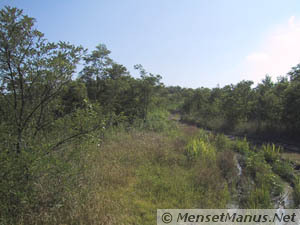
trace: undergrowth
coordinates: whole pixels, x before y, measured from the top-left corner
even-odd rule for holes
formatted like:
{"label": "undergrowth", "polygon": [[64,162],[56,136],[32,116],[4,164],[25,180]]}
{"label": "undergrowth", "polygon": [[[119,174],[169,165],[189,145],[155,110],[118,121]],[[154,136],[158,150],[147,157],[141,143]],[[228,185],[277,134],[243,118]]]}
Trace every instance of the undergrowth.
{"label": "undergrowth", "polygon": [[[248,143],[246,139],[231,140],[222,134],[215,134],[189,126],[173,124],[170,120],[163,125],[156,124],[139,126],[129,129],[121,126],[107,129],[103,136],[95,133],[88,138],[68,146],[63,155],[55,154],[51,156],[51,160],[38,161],[31,170],[40,171],[36,175],[33,186],[22,188],[34,188],[35,202],[27,202],[24,196],[25,214],[13,223],[20,224],[150,224],[154,224],[156,220],[156,210],[162,208],[225,208],[233,201],[239,201],[240,207],[255,208],[272,208],[272,198],[282,193],[281,177],[294,179],[289,165],[280,163],[280,150],[271,144],[255,148]],[[299,178],[295,183],[295,197],[299,198]],[[239,174],[237,166],[238,160],[242,167],[242,174]],[[164,114],[153,114],[154,118],[165,118]],[[8,186],[4,186],[1,191],[9,191]],[[238,196],[238,192],[242,192],[242,196]],[[48,163],[45,168],[44,162]]]}

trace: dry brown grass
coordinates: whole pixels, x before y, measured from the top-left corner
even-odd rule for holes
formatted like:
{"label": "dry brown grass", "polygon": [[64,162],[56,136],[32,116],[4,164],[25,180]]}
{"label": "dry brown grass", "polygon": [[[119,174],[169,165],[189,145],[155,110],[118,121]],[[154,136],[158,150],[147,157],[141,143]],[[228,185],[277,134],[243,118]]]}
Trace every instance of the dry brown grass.
{"label": "dry brown grass", "polygon": [[190,137],[194,136],[199,132],[199,128],[197,128],[197,127],[193,125],[189,125],[181,124],[180,127],[184,135]]}

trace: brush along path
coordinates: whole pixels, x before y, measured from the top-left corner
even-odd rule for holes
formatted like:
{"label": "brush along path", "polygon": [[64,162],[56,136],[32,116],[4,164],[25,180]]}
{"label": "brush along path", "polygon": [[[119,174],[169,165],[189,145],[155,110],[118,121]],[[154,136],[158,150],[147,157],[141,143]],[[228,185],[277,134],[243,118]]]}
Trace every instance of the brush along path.
{"label": "brush along path", "polygon": [[[215,141],[214,139],[218,152],[219,148],[226,148],[234,151],[235,164],[238,169],[236,191],[232,193],[232,201],[227,207],[248,207],[252,208],[261,207],[291,207],[297,207],[299,195],[299,177],[297,167],[297,165],[300,154],[295,152],[291,152],[286,150],[282,153],[283,148],[281,146],[273,144],[267,144],[261,141],[251,139],[250,142],[240,137],[229,135],[213,134],[209,131],[205,131],[215,137]],[[182,123],[182,122],[179,115],[173,115],[174,120],[181,122],[181,127],[188,132],[196,133],[197,127],[193,125]]]}

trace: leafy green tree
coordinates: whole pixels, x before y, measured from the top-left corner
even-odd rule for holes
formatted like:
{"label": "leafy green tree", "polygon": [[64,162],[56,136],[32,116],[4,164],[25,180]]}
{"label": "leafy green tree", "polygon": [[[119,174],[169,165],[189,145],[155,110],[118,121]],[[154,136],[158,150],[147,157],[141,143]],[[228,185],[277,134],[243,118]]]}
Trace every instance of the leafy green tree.
{"label": "leafy green tree", "polygon": [[54,103],[61,91],[70,81],[81,55],[82,48],[74,46],[64,42],[54,43],[48,42],[44,39],[43,34],[34,28],[34,19],[22,14],[22,10],[16,8],[6,7],[0,11],[0,93],[3,99],[2,112],[2,123],[9,127],[9,133],[14,137],[15,149],[18,152],[27,145],[26,140],[33,135],[45,130],[54,118],[49,115],[53,112],[56,104]]}
{"label": "leafy green tree", "polygon": [[104,114],[109,118],[108,122],[110,126],[120,121],[129,119],[132,123],[133,118],[137,116],[136,104],[134,102],[136,101],[135,86],[135,80],[131,77],[126,67],[113,61],[109,56],[110,52],[104,44],[99,44],[94,51],[89,54],[86,54],[84,58],[85,65],[80,74],[80,78],[85,84],[87,88],[88,97],[92,102],[96,102],[102,106]]}
{"label": "leafy green tree", "polygon": [[147,116],[151,107],[155,101],[155,96],[159,93],[159,89],[162,87],[162,83],[160,83],[160,81],[162,77],[159,75],[154,75],[150,73],[148,74],[145,70],[142,65],[138,64],[133,67],[137,70],[139,70],[140,76],[139,82],[140,92],[140,97],[142,112],[142,117],[144,121],[147,121]]}
{"label": "leafy green tree", "polygon": [[108,76],[110,78],[114,80],[115,80],[123,76],[128,76],[129,74],[129,72],[128,72],[126,67],[120,64],[118,64],[114,62],[111,65],[111,67],[105,69],[104,74]]}
{"label": "leafy green tree", "polygon": [[260,82],[254,90],[255,94],[255,98],[254,102],[255,104],[252,111],[251,115],[251,119],[257,121],[258,124],[258,128],[260,131],[262,122],[271,120],[274,117],[270,114],[273,109],[276,99],[276,97],[273,92],[274,84],[272,81],[270,76],[266,75],[265,79],[264,79],[261,84]]}
{"label": "leafy green tree", "polygon": [[253,92],[251,88],[251,87],[253,83],[252,81],[242,81],[235,85],[228,85],[223,88],[224,94],[223,104],[222,109],[224,110],[225,116],[228,121],[228,122],[233,129],[239,122],[246,122],[250,116],[251,109],[253,98]]}
{"label": "leafy green tree", "polygon": [[284,94],[284,107],[283,118],[283,122],[288,125],[288,129],[291,133],[298,132],[300,131],[300,80],[296,79],[293,79],[289,86],[285,89]]}
{"label": "leafy green tree", "polygon": [[[101,44],[97,45],[95,50],[93,50],[90,54],[86,54],[83,58],[84,62],[85,62],[84,67],[80,73],[80,77],[85,83],[87,87],[88,95],[89,99],[94,100],[92,101],[97,101],[98,98],[103,88],[103,81],[107,78],[109,73],[108,69],[111,65],[113,62],[109,55],[111,53],[104,44]],[[116,71],[121,68],[115,68],[114,70]]]}
{"label": "leafy green tree", "polygon": [[296,81],[300,81],[300,64],[296,65],[294,68],[293,66],[291,70],[288,74],[291,82]]}
{"label": "leafy green tree", "polygon": [[35,182],[40,181],[41,177],[47,177],[56,180],[68,169],[66,160],[73,153],[67,152],[62,147],[64,143],[77,138],[94,130],[100,126],[103,119],[96,105],[90,105],[86,99],[85,87],[82,83],[72,80],[77,64],[80,60],[83,52],[82,47],[77,47],[65,42],[52,43],[47,41],[42,33],[35,29],[34,24],[36,20],[23,14],[22,10],[10,7],[4,7],[0,12],[0,109],[1,113],[0,124],[0,223],[7,224],[20,224],[21,219],[26,224],[23,219],[29,215],[30,208],[34,208],[38,214],[38,205],[52,205],[62,201],[62,196],[57,195],[53,198],[40,200]]}
{"label": "leafy green tree", "polygon": [[62,110],[61,115],[63,116],[70,113],[74,112],[78,109],[86,108],[88,99],[87,94],[87,90],[85,84],[79,80],[75,80],[77,81],[71,81],[62,91],[61,96],[60,94],[62,107],[61,110]]}

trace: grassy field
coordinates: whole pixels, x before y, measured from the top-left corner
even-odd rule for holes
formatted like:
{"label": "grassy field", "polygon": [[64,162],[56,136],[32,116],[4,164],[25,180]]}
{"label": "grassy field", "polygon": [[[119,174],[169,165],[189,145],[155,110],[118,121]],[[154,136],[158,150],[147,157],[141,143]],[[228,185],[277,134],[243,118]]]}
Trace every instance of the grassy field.
{"label": "grassy field", "polygon": [[90,224],[154,224],[156,220],[156,209],[161,208],[224,208],[229,198],[229,193],[218,167],[210,168],[205,165],[191,163],[185,155],[185,148],[189,134],[196,133],[195,129],[188,127],[181,127],[184,129],[176,133],[166,134],[150,132],[134,131],[128,133],[120,132],[107,138],[104,144],[99,148],[94,146],[91,154],[85,159],[89,167],[85,176],[91,182],[83,189],[90,189],[88,196],[89,202],[88,207],[81,208],[76,215],[79,217],[77,221]]}
{"label": "grassy field", "polygon": [[[107,130],[101,140],[95,134],[81,142],[67,146],[66,155],[58,155],[52,159],[45,171],[40,172],[41,176],[37,177],[33,186],[36,202],[26,202],[26,208],[21,208],[22,216],[14,224],[105,224],[148,225],[156,223],[156,210],[166,208],[226,208],[233,204],[246,208],[273,208],[272,198],[281,194],[283,190],[281,178],[293,179],[291,167],[278,161],[279,157],[277,149],[273,146],[264,146],[260,148],[252,148],[248,142],[242,139],[232,140],[221,134],[213,134],[192,126],[182,124],[169,119],[166,123],[168,129],[162,129],[161,132],[135,128],[127,130],[120,127]],[[295,196],[300,196],[300,182],[295,185],[299,190]],[[243,171],[240,175],[237,166],[238,160]]]}
{"label": "grassy field", "polygon": [[[156,224],[156,210],[160,208],[224,208],[230,201],[230,193],[233,188],[232,181],[228,182],[229,173],[235,173],[236,169],[232,157],[227,157],[223,160],[224,153],[217,153],[214,147],[206,141],[201,142],[202,150],[195,146],[203,157],[195,157],[190,153],[192,140],[199,140],[207,135],[195,127],[173,124],[172,129],[162,132],[156,132],[137,129],[126,131],[119,128],[110,130],[105,133],[104,141],[99,143],[97,138],[91,138],[76,145],[68,146],[72,152],[79,152],[78,156],[68,163],[70,170],[65,176],[55,177],[48,173],[36,181],[37,198],[44,199],[39,204],[45,203],[38,208],[29,208],[23,209],[23,217],[18,220],[17,224],[146,224]],[[209,149],[210,152],[200,151]],[[54,204],[52,199],[57,199]],[[211,152],[213,157],[209,158]]]}

